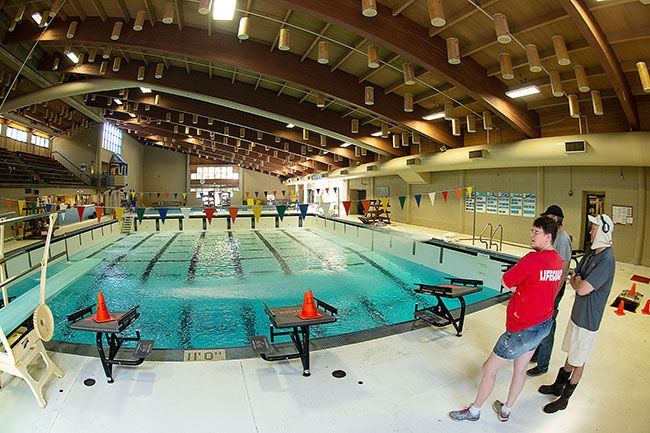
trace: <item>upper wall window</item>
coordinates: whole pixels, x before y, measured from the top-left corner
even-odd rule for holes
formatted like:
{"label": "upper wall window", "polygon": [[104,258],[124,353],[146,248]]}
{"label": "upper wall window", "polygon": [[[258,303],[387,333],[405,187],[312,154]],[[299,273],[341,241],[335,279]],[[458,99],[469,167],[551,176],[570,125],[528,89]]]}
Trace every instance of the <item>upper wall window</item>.
{"label": "upper wall window", "polygon": [[102,147],[117,154],[121,154],[122,146],[122,138],[123,132],[113,124],[107,122],[103,124],[102,141]]}
{"label": "upper wall window", "polygon": [[18,140],[16,141],[27,142],[28,140],[28,135],[27,131],[22,130],[8,126],[6,129],[6,136],[13,139]]}
{"label": "upper wall window", "polygon": [[31,143],[35,145],[40,147],[49,148],[50,142],[48,138],[33,134],[31,138]]}

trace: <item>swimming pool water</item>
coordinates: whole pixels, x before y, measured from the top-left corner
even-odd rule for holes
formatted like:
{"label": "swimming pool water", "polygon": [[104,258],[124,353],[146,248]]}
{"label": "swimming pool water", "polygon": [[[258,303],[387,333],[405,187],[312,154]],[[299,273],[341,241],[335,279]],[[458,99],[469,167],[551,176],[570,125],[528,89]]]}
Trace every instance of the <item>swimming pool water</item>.
{"label": "swimming pool water", "polygon": [[[72,262],[89,256],[102,259],[102,264],[81,277],[53,298],[50,303],[56,321],[55,340],[79,343],[94,344],[94,334],[69,330],[65,321],[67,314],[96,303],[97,291],[103,291],[109,311],[124,311],[139,304],[141,316],[136,323],[144,338],[156,340],[156,348],[182,349],[245,346],[252,335],[268,335],[269,322],[264,313],[263,300],[270,306],[300,305],[305,290],[312,289],[315,296],[339,308],[339,322],[313,328],[312,337],[336,335],[412,320],[415,302],[430,305],[435,298],[414,294],[415,282],[442,283],[447,275],[399,258],[372,251],[357,244],[329,236],[314,229],[289,229],[211,232],[140,232],[125,236],[101,249],[71,256]],[[486,289],[466,298],[468,304],[497,295],[496,290]],[[457,301],[450,299],[449,308],[457,307]]]}

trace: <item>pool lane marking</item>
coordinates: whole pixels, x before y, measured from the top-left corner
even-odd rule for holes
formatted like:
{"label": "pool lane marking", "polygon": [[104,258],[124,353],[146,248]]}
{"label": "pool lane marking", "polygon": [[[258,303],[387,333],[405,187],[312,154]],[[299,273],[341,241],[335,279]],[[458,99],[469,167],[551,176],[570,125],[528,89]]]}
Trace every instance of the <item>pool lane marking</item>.
{"label": "pool lane marking", "polygon": [[186,301],[182,306],[180,311],[179,330],[179,344],[183,349],[187,349],[191,348],[191,336],[192,314],[192,305]]}
{"label": "pool lane marking", "polygon": [[408,284],[403,281],[398,277],[393,274],[387,270],[370,258],[359,252],[347,246],[338,244],[332,240],[320,235],[316,232],[308,231],[316,236],[318,236],[327,241],[345,249],[357,255],[399,286],[401,288],[410,296],[413,298],[417,298],[416,294],[412,291],[414,290],[408,286]]}
{"label": "pool lane marking", "polygon": [[237,241],[234,237],[232,231],[228,231],[228,239],[230,246],[231,255],[235,266],[235,272],[238,278],[242,281],[246,280],[245,279],[242,266],[239,245]]}
{"label": "pool lane marking", "polygon": [[194,252],[188,269],[186,281],[189,282],[193,281],[195,278],[196,267],[199,259],[199,255],[202,247],[204,243],[205,239],[206,231],[202,231],[198,241],[196,244]]}
{"label": "pool lane marking", "polygon": [[148,280],[153,268],[159,259],[166,250],[171,244],[179,235],[181,233],[175,233],[167,242],[156,254],[149,263],[146,268],[141,278],[141,282],[144,283]]}
{"label": "pool lane marking", "polygon": [[103,277],[104,273],[111,270],[132,251],[139,247],[141,245],[147,240],[156,234],[154,233],[151,234],[142,239],[131,248],[130,247],[129,252],[120,255],[110,262],[102,272],[102,274],[99,278]]}
{"label": "pool lane marking", "polygon": [[295,242],[303,247],[320,259],[325,266],[333,272],[341,271],[334,266],[333,266],[330,260],[306,244],[283,229],[279,230]]}
{"label": "pool lane marking", "polygon": [[283,270],[285,274],[290,275],[291,271],[286,262],[283,258],[268,241],[262,235],[259,231],[255,230],[254,232],[265,245],[274,256],[279,263]]}
{"label": "pool lane marking", "polygon": [[372,301],[371,299],[364,295],[362,296],[358,296],[357,298],[370,315],[380,326],[384,326],[390,324],[390,323]]}

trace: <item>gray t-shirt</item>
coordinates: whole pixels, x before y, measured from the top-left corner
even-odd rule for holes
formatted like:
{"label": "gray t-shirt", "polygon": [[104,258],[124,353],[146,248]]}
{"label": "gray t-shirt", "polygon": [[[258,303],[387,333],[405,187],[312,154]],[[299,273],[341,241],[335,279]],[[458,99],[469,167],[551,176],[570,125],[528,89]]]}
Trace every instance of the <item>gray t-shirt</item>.
{"label": "gray t-shirt", "polygon": [[553,245],[555,249],[561,257],[563,262],[570,262],[572,256],[572,252],[571,241],[569,236],[565,230],[562,230],[557,233],[557,235]]}
{"label": "gray t-shirt", "polygon": [[597,331],[601,321],[614,278],[615,270],[615,259],[611,246],[597,254],[592,250],[581,259],[575,270],[576,275],[579,275],[594,287],[595,290],[584,296],[576,295],[571,315],[571,319],[577,326],[592,331]]}

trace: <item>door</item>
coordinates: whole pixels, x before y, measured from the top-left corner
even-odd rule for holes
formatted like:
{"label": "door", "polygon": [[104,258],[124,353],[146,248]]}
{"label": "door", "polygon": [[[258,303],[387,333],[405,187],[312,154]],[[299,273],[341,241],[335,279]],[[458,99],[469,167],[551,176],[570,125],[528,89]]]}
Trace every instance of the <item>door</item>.
{"label": "door", "polygon": [[362,201],[366,199],[366,190],[356,190],[357,194],[357,209],[356,213],[360,215],[364,215],[364,211]]}
{"label": "door", "polygon": [[583,232],[581,248],[586,251],[591,247],[590,230],[590,223],[587,217],[589,215],[594,216],[600,214],[605,213],[605,193],[595,192],[584,192],[583,220],[582,225]]}

